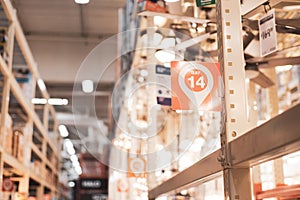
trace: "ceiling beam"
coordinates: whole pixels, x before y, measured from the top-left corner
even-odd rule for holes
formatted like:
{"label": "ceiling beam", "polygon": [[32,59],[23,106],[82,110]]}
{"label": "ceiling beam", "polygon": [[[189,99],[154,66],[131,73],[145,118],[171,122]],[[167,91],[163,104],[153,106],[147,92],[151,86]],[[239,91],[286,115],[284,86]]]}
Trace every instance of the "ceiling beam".
{"label": "ceiling beam", "polygon": [[112,93],[113,92],[105,91],[96,91],[92,93],[88,94],[85,93],[80,91],[60,91],[54,90],[52,91],[53,90],[49,91],[49,92],[52,98],[53,97],[64,97],[69,96],[67,97],[72,96],[98,96],[109,97]]}
{"label": "ceiling beam", "polygon": [[[57,113],[57,120],[62,124],[69,125],[84,126],[88,126],[92,127],[99,128],[99,125],[104,125],[104,124],[103,120],[95,119],[95,118],[84,115],[79,115],[63,113]],[[76,122],[75,124],[75,120],[76,118]]]}
{"label": "ceiling beam", "polygon": [[110,37],[114,35],[113,33],[101,34],[92,34],[90,33],[85,35],[85,37],[81,36],[83,35],[79,33],[72,33],[64,32],[66,33],[47,32],[31,31],[28,31],[24,33],[28,41],[43,41],[72,42],[86,42],[97,43],[101,42]]}
{"label": "ceiling beam", "polygon": [[80,21],[80,26],[81,36],[85,38],[86,36],[87,38],[87,35],[85,23],[84,6],[86,5],[79,5]]}

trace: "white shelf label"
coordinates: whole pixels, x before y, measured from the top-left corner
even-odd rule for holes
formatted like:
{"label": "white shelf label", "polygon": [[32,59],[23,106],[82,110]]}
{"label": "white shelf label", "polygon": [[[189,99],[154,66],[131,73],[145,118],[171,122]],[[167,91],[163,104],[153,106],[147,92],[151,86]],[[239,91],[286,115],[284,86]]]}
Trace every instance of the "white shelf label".
{"label": "white shelf label", "polygon": [[260,44],[260,56],[263,57],[272,53],[276,51],[277,49],[276,29],[275,20],[275,13],[274,9],[272,9],[265,15],[260,19],[258,21],[259,30]]}

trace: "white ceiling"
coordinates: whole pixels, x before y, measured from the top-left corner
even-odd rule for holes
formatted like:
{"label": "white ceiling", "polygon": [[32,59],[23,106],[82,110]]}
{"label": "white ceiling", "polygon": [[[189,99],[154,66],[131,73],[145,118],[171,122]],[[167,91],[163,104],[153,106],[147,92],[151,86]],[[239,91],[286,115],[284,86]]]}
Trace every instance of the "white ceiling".
{"label": "white ceiling", "polygon": [[[118,32],[118,9],[125,6],[126,0],[90,0],[90,4],[80,5],[71,0],[11,0],[17,11],[18,17],[39,68],[40,74],[45,81],[49,83],[73,83],[80,66],[84,60],[95,47],[104,40],[112,36]],[[112,40],[107,45],[105,53],[117,52],[117,41]],[[94,63],[94,67],[86,74],[97,74],[92,71],[99,71],[99,66],[106,67],[101,65],[98,60],[91,60],[90,58],[89,63]],[[111,68],[108,76],[105,76],[104,82],[114,82],[114,73],[115,69]],[[92,80],[98,77],[91,77]]]}
{"label": "white ceiling", "polygon": [[117,33],[118,29],[118,8],[125,6],[125,0],[91,0],[89,4],[85,5],[78,5],[72,0],[12,0],[12,1],[17,9],[17,13],[23,28],[26,34],[37,35],[56,35],[68,37],[75,36],[100,37],[112,34]]}
{"label": "white ceiling", "polygon": [[[42,79],[44,79],[51,97],[68,98],[71,104],[74,81],[82,63],[89,55],[93,55],[86,62],[88,66],[88,70],[82,71],[85,79],[90,79],[95,81],[99,79],[98,73],[108,67],[103,64],[105,59],[100,59],[117,52],[117,40],[112,40],[105,44],[103,49],[95,53],[91,53],[94,48],[106,39],[118,33],[118,9],[125,6],[126,0],[90,0],[90,4],[82,5],[77,4],[72,0],[11,0],[13,5],[16,9],[17,15],[34,56]],[[114,61],[101,80],[100,86],[96,82],[97,90],[106,94],[96,95],[95,101],[99,102],[96,107],[96,113],[101,120],[107,120],[108,115],[107,110],[109,95],[106,93],[111,93],[115,79],[115,73],[116,67]],[[59,107],[56,108],[58,112],[72,112],[71,105],[63,108]],[[81,109],[85,111],[84,115],[90,109],[90,105],[83,103]]]}

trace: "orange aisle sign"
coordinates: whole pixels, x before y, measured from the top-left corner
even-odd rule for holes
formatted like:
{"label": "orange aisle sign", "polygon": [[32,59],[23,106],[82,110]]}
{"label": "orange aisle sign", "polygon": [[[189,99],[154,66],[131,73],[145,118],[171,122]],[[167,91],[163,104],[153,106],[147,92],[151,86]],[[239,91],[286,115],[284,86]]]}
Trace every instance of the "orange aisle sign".
{"label": "orange aisle sign", "polygon": [[172,61],[171,64],[171,71],[172,105],[172,110],[190,110],[197,109],[195,110],[218,111],[221,109],[221,99],[223,87],[222,86],[222,80],[220,74],[220,67],[219,63],[192,62],[178,61]]}
{"label": "orange aisle sign", "polygon": [[3,179],[2,187],[2,191],[5,192],[12,192],[14,188],[14,182],[11,180],[7,178],[5,179]]}
{"label": "orange aisle sign", "polygon": [[137,157],[133,158],[129,158],[128,161],[128,177],[144,177],[146,169],[146,161],[142,158]]}

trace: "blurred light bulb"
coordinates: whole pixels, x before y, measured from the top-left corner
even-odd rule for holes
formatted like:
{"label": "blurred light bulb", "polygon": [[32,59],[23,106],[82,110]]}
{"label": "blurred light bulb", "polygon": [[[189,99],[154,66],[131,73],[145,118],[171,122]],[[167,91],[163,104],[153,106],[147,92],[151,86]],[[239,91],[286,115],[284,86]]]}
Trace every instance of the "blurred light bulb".
{"label": "blurred light bulb", "polygon": [[71,181],[72,182],[68,182],[68,186],[71,187],[71,188],[75,186],[75,182]]}
{"label": "blurred light bulb", "polygon": [[167,20],[165,17],[158,16],[154,16],[154,20],[153,18],[154,22],[154,24],[159,27],[162,27],[166,24]]}
{"label": "blurred light bulb", "polygon": [[58,127],[61,137],[66,137],[70,134],[69,133],[65,125],[59,125],[59,127]]}
{"label": "blurred light bulb", "polygon": [[89,0],[75,0],[75,3],[80,4],[85,4],[89,3]]}
{"label": "blurred light bulb", "polygon": [[94,91],[93,81],[91,80],[85,80],[83,81],[82,82],[82,88],[83,92],[88,93],[90,93]]}
{"label": "blurred light bulb", "polygon": [[170,3],[174,2],[178,2],[180,0],[165,0],[165,2],[172,2]]}
{"label": "blurred light bulb", "polygon": [[168,63],[174,60],[175,60],[175,51],[165,50],[161,49],[163,50],[159,50],[155,52],[155,55],[156,59],[163,63]]}

